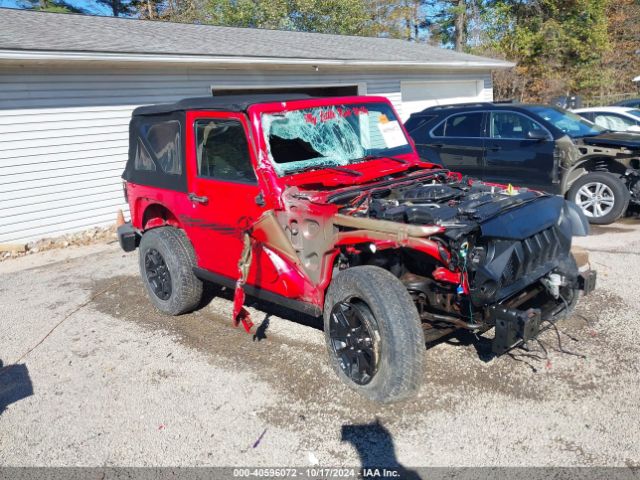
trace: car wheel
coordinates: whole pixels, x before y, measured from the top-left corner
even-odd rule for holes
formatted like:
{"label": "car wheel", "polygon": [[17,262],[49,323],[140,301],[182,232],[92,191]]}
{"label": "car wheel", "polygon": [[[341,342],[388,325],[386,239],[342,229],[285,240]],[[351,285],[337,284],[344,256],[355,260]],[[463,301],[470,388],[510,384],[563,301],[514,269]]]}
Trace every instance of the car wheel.
{"label": "car wheel", "polygon": [[193,269],[196,265],[195,254],[189,241],[181,230],[171,227],[162,227],[146,231],[142,236],[139,249],[139,264],[142,280],[152,303],[162,312],[171,315],[178,315],[195,309],[201,300],[203,287],[202,281],[195,276]]}
{"label": "car wheel", "polygon": [[622,216],[626,210],[630,199],[630,195],[624,183],[619,177],[607,172],[593,172],[580,177],[571,187],[568,194],[568,199],[574,202],[584,213],[590,223],[606,225],[612,223]]}
{"label": "car wheel", "polygon": [[425,351],[425,340],[418,312],[407,290],[396,277],[382,268],[371,266],[352,267],[339,273],[331,283],[325,299],[324,314],[324,330],[331,366],[340,378],[351,388],[371,400],[384,403],[401,400],[416,392],[422,379]]}

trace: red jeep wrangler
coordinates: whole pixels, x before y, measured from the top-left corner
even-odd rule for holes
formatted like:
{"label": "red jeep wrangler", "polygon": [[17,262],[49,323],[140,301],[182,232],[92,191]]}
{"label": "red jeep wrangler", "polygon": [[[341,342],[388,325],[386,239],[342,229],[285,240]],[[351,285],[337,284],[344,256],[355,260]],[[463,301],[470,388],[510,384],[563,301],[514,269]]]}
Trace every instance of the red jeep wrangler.
{"label": "red jeep wrangler", "polygon": [[303,95],[188,98],[177,103],[136,108],[131,122],[129,159],[123,176],[132,219],[117,230],[124,251],[140,248],[139,262],[142,279],[154,306],[169,315],[179,315],[198,307],[205,280],[235,289],[233,321],[250,331],[252,323],[243,305],[246,294],[323,318],[330,360],[339,377],[366,397],[383,402],[404,398],[416,390],[423,371],[425,343],[460,328],[479,333],[495,327],[494,352],[500,354],[531,339],[575,305],[581,290],[587,293],[595,286],[595,271],[578,269],[570,250],[573,235],[587,235],[588,223],[577,207],[557,196],[474,181],[420,159],[389,101],[380,97],[311,98]]}

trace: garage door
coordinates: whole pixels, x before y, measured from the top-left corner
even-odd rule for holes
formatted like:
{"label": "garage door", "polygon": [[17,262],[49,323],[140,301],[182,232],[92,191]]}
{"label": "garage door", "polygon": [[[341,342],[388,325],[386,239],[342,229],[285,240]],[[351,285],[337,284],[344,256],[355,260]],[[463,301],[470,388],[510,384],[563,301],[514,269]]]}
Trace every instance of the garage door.
{"label": "garage door", "polygon": [[487,101],[484,97],[484,82],[481,80],[463,80],[457,81],[403,81],[401,84],[402,108],[403,119],[406,120],[412,112],[420,111],[430,106],[478,101]]}
{"label": "garage door", "polygon": [[306,94],[318,97],[330,97],[358,95],[359,91],[359,85],[354,85],[334,86],[320,87],[304,86],[304,85],[284,87],[255,87],[249,88],[245,87],[231,88],[227,87],[217,88],[214,84],[211,88],[213,96],[230,95],[274,94],[290,94],[288,93]]}

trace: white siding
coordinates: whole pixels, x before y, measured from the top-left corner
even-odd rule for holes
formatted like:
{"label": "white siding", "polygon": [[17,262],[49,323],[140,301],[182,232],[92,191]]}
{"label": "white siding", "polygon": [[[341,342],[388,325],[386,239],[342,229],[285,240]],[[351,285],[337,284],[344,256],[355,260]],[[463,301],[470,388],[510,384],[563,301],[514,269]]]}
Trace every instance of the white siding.
{"label": "white siding", "polygon": [[374,74],[274,70],[261,72],[180,67],[165,67],[161,69],[112,67],[30,67],[0,66],[0,243],[20,242],[114,222],[117,208],[127,209],[123,202],[120,176],[126,162],[128,142],[128,124],[132,109],[143,104],[173,101],[186,97],[210,95],[210,85],[245,87],[278,85],[364,85],[368,94],[386,96],[403,115],[400,80],[418,79],[471,78],[491,83],[489,73],[426,75],[418,72],[403,74],[384,73]]}

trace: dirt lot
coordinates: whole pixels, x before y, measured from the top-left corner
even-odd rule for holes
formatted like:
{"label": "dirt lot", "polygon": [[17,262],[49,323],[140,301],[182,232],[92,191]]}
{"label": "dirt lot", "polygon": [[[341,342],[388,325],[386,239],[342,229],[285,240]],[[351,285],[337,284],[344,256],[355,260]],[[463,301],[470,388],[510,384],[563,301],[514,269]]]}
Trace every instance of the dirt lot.
{"label": "dirt lot", "polygon": [[575,354],[561,353],[556,333],[550,330],[541,336],[549,357],[542,350],[491,359],[485,341],[469,336],[454,337],[425,351],[428,366],[418,398],[391,406],[377,406],[357,397],[339,383],[327,366],[322,334],[318,321],[263,304],[254,305],[253,316],[261,326],[254,337],[230,326],[231,303],[227,292],[211,289],[211,302],[197,313],[170,319],[155,312],[145,297],[137,272],[137,254],[123,254],[114,243],[49,251],[0,263],[0,362],[19,365],[0,373],[0,465],[105,466],[182,465],[267,466],[356,466],[366,465],[443,466],[515,465],[556,466],[640,466],[640,343],[640,311],[637,282],[640,271],[640,221],[636,219],[593,230],[593,236],[576,242],[590,250],[592,264],[599,272],[598,292],[583,300],[576,315],[561,324],[561,347]]}

